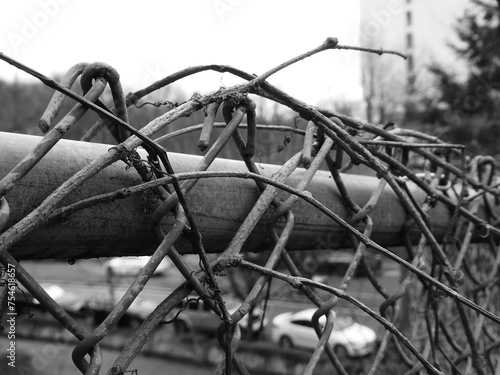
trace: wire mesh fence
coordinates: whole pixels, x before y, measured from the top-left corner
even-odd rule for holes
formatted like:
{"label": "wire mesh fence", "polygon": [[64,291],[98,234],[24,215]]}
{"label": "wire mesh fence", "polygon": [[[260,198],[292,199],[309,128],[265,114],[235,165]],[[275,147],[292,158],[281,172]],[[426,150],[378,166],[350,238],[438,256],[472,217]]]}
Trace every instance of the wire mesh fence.
{"label": "wire mesh fence", "polygon": [[[310,320],[319,339],[303,373],[312,375],[324,354],[338,374],[348,373],[336,348],[328,340],[339,321],[335,314],[340,300],[377,321],[383,332],[376,352],[366,369],[367,373],[492,374],[500,373],[500,323],[498,300],[498,187],[495,158],[478,156],[468,160],[464,146],[446,143],[429,135],[397,127],[373,125],[336,112],[317,108],[297,100],[266,81],[272,74],[317,52],[350,49],[330,37],[320,46],[257,77],[229,66],[212,65],[187,68],[125,97],[116,69],[101,63],[74,65],[58,83],[2,54],[0,58],[22,69],[57,91],[39,121],[44,137],[0,180],[0,263],[15,268],[17,280],[78,340],[71,359],[82,374],[123,374],[160,324],[170,322],[166,317],[193,292],[222,319],[216,334],[225,356],[214,373],[249,373],[238,352],[242,337],[240,324],[250,311],[267,299],[266,289],[272,279],[279,279],[306,296],[317,308]],[[89,331],[58,305],[9,251],[30,234],[73,215],[111,201],[118,205],[141,194],[155,201],[146,211],[149,219],[145,228],[153,233],[157,245],[149,261],[101,323]],[[89,109],[101,117],[81,140],[88,143],[100,132],[109,131],[118,144],[92,160],[45,197],[39,205],[14,222],[9,202],[21,183]],[[168,256],[186,280],[164,299],[131,335],[110,369],[102,369],[100,344],[130,307],[163,259]],[[269,174],[254,158],[259,130],[283,130],[281,126],[256,125],[256,107],[252,94],[276,102],[295,111],[309,123],[304,131],[289,126],[288,131],[303,135],[303,149]],[[204,95],[195,95],[183,104],[171,103],[165,113],[138,130],[129,124],[127,110],[147,95],[185,77],[209,70],[234,74],[248,82]],[[250,181],[256,200],[248,207],[243,199],[224,197],[244,216],[222,248],[217,248],[217,229],[190,200],[198,186],[207,180]],[[339,286],[315,281],[310,274],[303,274],[305,258],[293,255],[303,236],[329,235],[330,229],[335,234],[324,248],[333,249],[342,243],[354,248],[354,255]],[[102,171],[121,160],[139,175],[143,182],[113,191],[106,191],[66,205],[64,200],[90,180],[100,180]],[[198,146],[204,153],[190,170],[177,170],[162,142],[195,131],[201,131]],[[237,310],[228,311],[219,283],[236,271],[257,273]],[[367,248],[400,265],[404,276],[395,295],[387,291],[366,257]],[[349,284],[360,267],[384,301],[376,312],[348,292]],[[246,170],[212,169],[218,155],[231,141],[236,145]],[[256,232],[273,243],[262,264],[245,255],[249,240]],[[180,118],[203,110],[205,123],[155,138],[155,134]],[[361,163],[377,175],[366,180],[343,173]],[[78,102],[58,123],[52,124],[66,96]],[[9,289],[5,280],[0,313],[8,313]],[[182,256],[187,251],[199,256],[199,269],[193,268]],[[391,243],[405,245],[406,257],[386,248]],[[111,89],[113,109],[101,98],[107,84]],[[79,76],[84,97],[70,90]],[[397,209],[404,213],[396,217],[397,225],[387,224]],[[217,127],[223,130],[214,140],[212,132]],[[222,113],[224,123],[215,122],[218,113]],[[318,240],[301,253],[314,250]],[[232,217],[229,209],[219,214]],[[214,259],[207,252],[220,253]],[[323,184],[331,187],[321,193]],[[176,246],[184,240],[181,251]],[[329,199],[337,199],[333,207]],[[363,52],[392,53],[367,50]]]}

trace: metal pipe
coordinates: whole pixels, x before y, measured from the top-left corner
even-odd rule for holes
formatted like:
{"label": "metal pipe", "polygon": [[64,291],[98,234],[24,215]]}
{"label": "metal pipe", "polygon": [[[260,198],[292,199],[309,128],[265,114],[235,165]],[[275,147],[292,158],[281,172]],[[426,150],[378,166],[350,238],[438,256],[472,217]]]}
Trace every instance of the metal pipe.
{"label": "metal pipe", "polygon": [[[126,199],[100,204],[75,213],[63,221],[52,223],[27,235],[23,240],[10,249],[11,254],[19,259],[62,258],[83,258],[130,255],[150,255],[158,245],[155,236],[150,230],[150,216],[160,203],[152,194],[133,195]],[[225,249],[259,196],[259,191],[252,180],[219,178],[200,180],[187,196],[187,200],[203,238],[203,244],[208,252],[220,252]],[[7,227],[16,223],[36,207],[62,183],[90,162],[113,147],[108,145],[65,140],[61,140],[6,197],[11,213]],[[346,231],[307,203],[299,201],[293,210],[297,221],[287,249],[300,250],[323,247],[336,248],[348,245]],[[402,234],[407,218],[407,214],[393,191],[386,187],[371,214],[374,226],[371,238],[384,246],[395,246],[402,243]],[[65,205],[99,194],[113,191],[142,183],[134,169],[128,167],[122,162],[118,162],[100,172],[66,200]],[[41,137],[0,132],[0,178],[6,175],[40,141]],[[307,188],[313,196],[347,221],[349,213],[330,174],[325,171],[318,171]],[[360,206],[364,206],[377,186],[379,180],[374,177],[351,175],[341,175],[351,197]],[[438,238],[444,235],[450,219],[450,212],[443,205],[439,204],[429,212],[430,226]],[[245,251],[257,251],[273,247],[263,221],[256,228],[245,244]],[[168,153],[175,172],[194,171],[202,157],[188,154]],[[217,158],[208,170],[246,172],[245,162]],[[280,168],[275,165],[257,164],[262,175],[270,177]],[[296,186],[306,171],[298,168],[287,180],[287,185]],[[426,194],[413,183],[409,183],[410,190],[418,202],[422,202]],[[180,238],[175,247],[182,253],[190,252],[191,248],[189,241]],[[168,231],[175,221],[173,215],[162,222]],[[139,149],[141,157],[146,158],[145,150]],[[285,199],[287,194],[281,193],[280,198]]]}

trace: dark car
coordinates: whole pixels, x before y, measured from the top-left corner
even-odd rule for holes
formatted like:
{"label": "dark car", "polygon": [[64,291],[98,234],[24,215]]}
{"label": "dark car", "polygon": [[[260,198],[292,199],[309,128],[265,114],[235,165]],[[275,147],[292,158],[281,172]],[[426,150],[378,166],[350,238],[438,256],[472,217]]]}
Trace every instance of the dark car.
{"label": "dark car", "polygon": [[[215,335],[217,327],[222,323],[221,318],[210,308],[208,304],[196,297],[191,297],[181,303],[169,314],[168,320],[172,320],[172,323],[177,333],[198,332],[211,335]],[[252,311],[243,318],[239,323],[241,329],[244,335],[248,335],[253,332],[256,332],[266,325],[267,320],[264,316],[264,311],[259,307],[255,307]],[[237,300],[226,297],[225,300],[227,309],[230,314],[234,313],[240,305]]]}
{"label": "dark car", "polygon": [[[326,250],[316,250],[297,252],[294,257],[295,262],[306,275],[311,275],[317,273],[333,273],[342,274],[346,272],[353,260],[355,252],[351,249],[330,249]],[[364,253],[364,260],[373,272],[377,273],[382,268],[382,256],[379,254],[367,248]],[[366,270],[360,263],[356,271],[356,275],[361,276],[366,276]]]}

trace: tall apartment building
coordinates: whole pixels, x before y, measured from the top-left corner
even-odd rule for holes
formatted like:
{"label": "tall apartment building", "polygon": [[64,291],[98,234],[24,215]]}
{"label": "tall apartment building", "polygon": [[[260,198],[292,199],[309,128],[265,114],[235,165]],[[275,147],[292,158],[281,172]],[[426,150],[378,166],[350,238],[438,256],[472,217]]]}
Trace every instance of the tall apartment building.
{"label": "tall apartment building", "polygon": [[360,0],[360,30],[359,43],[363,46],[401,51],[409,57],[405,60],[392,55],[363,55],[361,64],[363,81],[363,91],[366,107],[366,116],[369,121],[382,122],[394,119],[399,120],[404,116],[406,103],[414,96],[433,94],[433,76],[427,69],[432,63],[447,67],[460,74],[466,73],[465,63],[459,60],[449,45],[457,42],[455,28],[459,19],[471,4],[470,0]]}

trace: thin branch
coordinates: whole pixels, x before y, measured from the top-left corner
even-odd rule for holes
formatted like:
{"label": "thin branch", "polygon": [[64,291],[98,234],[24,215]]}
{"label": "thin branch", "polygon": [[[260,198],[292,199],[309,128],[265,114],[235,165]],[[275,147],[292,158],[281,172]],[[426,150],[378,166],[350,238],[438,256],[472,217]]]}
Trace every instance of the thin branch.
{"label": "thin branch", "polygon": [[257,85],[261,82],[264,81],[272,75],[285,68],[295,63],[313,55],[326,50],[336,48],[339,39],[335,38],[329,37],[319,46],[311,50],[293,58],[271,69],[253,80],[253,84]]}
{"label": "thin branch", "polygon": [[408,57],[407,55],[397,51],[391,50],[385,50],[382,48],[377,49],[362,47],[353,46],[341,45],[337,45],[333,48],[338,49],[349,50],[353,50],[372,53],[380,55],[387,54],[391,54],[399,56],[406,60]]}
{"label": "thin branch", "polygon": [[[202,129],[204,125],[202,124],[197,124],[171,132],[153,140],[156,142],[160,142],[168,140],[178,136],[182,135]],[[257,129],[262,130],[269,130],[283,132],[293,133],[301,135],[305,135],[305,131],[300,129],[284,125],[257,125]],[[214,128],[222,128],[226,127],[226,123],[219,122],[215,122],[213,125]],[[247,125],[242,123],[238,125],[238,128],[247,129]]]}

